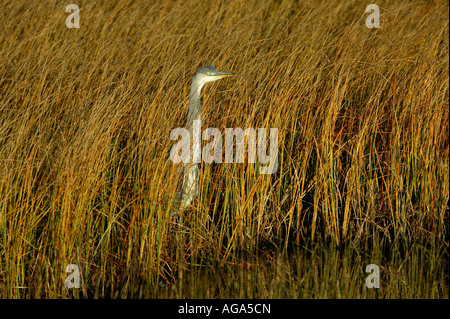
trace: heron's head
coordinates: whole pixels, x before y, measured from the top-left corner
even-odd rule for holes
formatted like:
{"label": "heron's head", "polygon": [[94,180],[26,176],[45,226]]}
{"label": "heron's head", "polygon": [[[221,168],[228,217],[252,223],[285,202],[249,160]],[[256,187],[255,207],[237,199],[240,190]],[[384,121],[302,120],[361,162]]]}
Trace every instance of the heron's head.
{"label": "heron's head", "polygon": [[228,77],[234,75],[234,73],[225,72],[217,71],[214,66],[210,65],[211,66],[203,66],[199,68],[194,76],[194,81],[202,85],[206,83],[215,81],[225,77]]}

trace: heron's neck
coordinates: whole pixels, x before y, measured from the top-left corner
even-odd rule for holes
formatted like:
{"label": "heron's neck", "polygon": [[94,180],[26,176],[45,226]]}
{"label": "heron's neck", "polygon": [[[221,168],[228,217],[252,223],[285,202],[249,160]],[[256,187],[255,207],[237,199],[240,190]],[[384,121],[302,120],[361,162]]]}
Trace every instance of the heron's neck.
{"label": "heron's neck", "polygon": [[204,84],[205,83],[198,83],[197,81],[193,81],[190,92],[189,103],[189,108],[187,120],[186,125],[187,128],[191,126],[194,120],[197,119],[201,112],[201,103],[200,98],[201,90]]}

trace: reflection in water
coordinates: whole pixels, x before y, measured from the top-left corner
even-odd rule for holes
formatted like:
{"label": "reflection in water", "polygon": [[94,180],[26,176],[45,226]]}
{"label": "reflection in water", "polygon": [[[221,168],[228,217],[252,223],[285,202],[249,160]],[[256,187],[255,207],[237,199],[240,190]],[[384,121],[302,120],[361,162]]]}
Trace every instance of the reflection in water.
{"label": "reflection in water", "polygon": [[[285,252],[261,253],[255,257],[242,253],[239,257],[231,258],[221,267],[219,263],[212,261],[209,266],[191,265],[178,269],[171,282],[161,283],[160,287],[155,293],[155,298],[443,298],[448,297],[448,256],[446,250],[438,249],[427,249],[420,245],[416,245],[406,251],[394,250],[388,252],[374,249],[367,253],[353,248],[329,249],[318,246],[312,249],[300,248]],[[380,270],[380,288],[366,288],[366,278],[372,274],[364,272],[369,264],[378,265]]]}

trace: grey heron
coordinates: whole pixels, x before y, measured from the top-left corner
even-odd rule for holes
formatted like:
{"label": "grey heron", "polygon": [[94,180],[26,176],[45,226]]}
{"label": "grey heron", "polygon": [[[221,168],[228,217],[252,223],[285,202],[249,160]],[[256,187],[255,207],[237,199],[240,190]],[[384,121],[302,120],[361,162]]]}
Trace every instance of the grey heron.
{"label": "grey heron", "polygon": [[[195,120],[201,120],[201,90],[206,83],[211,82],[234,75],[234,73],[217,71],[214,66],[210,65],[211,66],[201,66],[196,72],[193,78],[190,90],[189,101],[189,108],[185,127],[193,136],[193,125]],[[199,149],[199,145],[191,145],[190,160],[188,164],[183,164],[183,182],[181,190],[181,203],[177,211],[172,214],[175,215],[182,211],[191,204],[193,200],[198,194],[199,167],[198,160],[194,159],[201,159],[201,149]],[[178,192],[177,197],[178,199],[180,197]],[[199,135],[201,132],[197,132]]]}

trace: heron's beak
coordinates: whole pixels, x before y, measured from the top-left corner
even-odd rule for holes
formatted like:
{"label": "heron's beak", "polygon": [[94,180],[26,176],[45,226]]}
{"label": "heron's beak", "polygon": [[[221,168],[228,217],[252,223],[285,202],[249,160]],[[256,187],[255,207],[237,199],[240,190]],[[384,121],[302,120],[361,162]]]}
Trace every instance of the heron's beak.
{"label": "heron's beak", "polygon": [[226,77],[232,76],[236,73],[224,72],[219,72],[219,71],[212,75],[212,76],[218,79],[220,79]]}

